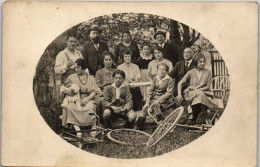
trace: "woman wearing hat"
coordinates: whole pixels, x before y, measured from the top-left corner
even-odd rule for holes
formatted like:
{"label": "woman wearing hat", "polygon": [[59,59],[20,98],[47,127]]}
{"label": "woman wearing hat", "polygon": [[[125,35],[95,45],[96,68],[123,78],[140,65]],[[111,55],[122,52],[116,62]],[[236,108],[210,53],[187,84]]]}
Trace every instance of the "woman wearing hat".
{"label": "woman wearing hat", "polygon": [[100,37],[101,32],[102,34],[102,30],[96,25],[92,25],[88,31],[87,30],[89,37],[89,41],[87,41],[83,48],[82,55],[83,57],[86,61],[89,68],[89,70],[90,74],[95,75],[96,71],[102,68],[103,64],[103,59],[101,54],[105,51],[108,50],[108,47],[106,43],[105,42],[101,42]]}
{"label": "woman wearing hat", "polygon": [[179,61],[178,58],[177,48],[176,48],[171,44],[166,42],[166,33],[164,31],[160,30],[159,30],[155,33],[154,38],[156,42],[156,47],[161,47],[163,51],[162,50],[164,57],[164,58],[169,59],[167,60],[171,61],[172,65],[175,66],[175,64]]}
{"label": "woman wearing hat", "polygon": [[122,42],[121,42],[116,46],[115,51],[115,63],[118,65],[122,64],[124,62],[123,57],[122,51],[129,50],[131,53],[132,63],[136,63],[136,61],[139,57],[140,56],[139,49],[137,45],[137,44],[132,41],[131,36],[129,31],[125,31],[123,32],[122,33]]}

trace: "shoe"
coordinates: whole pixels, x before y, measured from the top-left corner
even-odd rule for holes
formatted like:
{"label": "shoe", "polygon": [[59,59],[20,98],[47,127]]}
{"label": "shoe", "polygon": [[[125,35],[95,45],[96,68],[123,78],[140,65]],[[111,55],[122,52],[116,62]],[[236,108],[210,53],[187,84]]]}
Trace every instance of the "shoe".
{"label": "shoe", "polygon": [[82,138],[82,133],[81,132],[77,132],[76,134],[78,138]]}
{"label": "shoe", "polygon": [[124,125],[123,127],[126,128],[131,128],[131,123],[127,120]]}
{"label": "shoe", "polygon": [[157,121],[158,122],[163,121],[164,120],[164,116],[163,118],[162,114],[158,115],[156,115]]}
{"label": "shoe", "polygon": [[186,125],[195,125],[197,123],[193,120],[188,120],[186,123]]}
{"label": "shoe", "polygon": [[112,124],[111,120],[105,120],[105,125],[104,125],[106,129],[112,129]]}
{"label": "shoe", "polygon": [[184,124],[189,120],[185,117],[184,117],[180,119],[179,123],[182,124]]}
{"label": "shoe", "polygon": [[199,120],[198,121],[197,119],[196,124],[199,125],[205,124],[205,121]]}
{"label": "shoe", "polygon": [[82,149],[83,145],[82,146],[81,142],[77,142],[77,147],[81,149]]}
{"label": "shoe", "polygon": [[137,130],[142,128],[146,118],[144,117],[139,116],[139,117],[134,126],[134,129]]}

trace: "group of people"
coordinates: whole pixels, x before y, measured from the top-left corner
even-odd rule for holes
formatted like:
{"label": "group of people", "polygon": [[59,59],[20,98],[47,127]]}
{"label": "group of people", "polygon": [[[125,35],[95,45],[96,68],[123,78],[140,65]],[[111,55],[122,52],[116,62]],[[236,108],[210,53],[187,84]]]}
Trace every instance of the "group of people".
{"label": "group of people", "polygon": [[[102,32],[97,26],[93,25],[88,31],[90,41],[86,42],[81,53],[76,49],[78,40],[75,36],[68,35],[67,40],[67,47],[57,55],[54,69],[56,73],[61,74],[62,82],[60,92],[63,96],[63,114],[61,117],[63,126],[72,125],[76,131],[80,130],[80,126],[91,126],[95,128],[96,118],[95,113],[98,114],[101,123],[105,126],[111,128],[113,125],[113,118],[121,117],[125,118],[126,122],[124,126],[128,128],[132,127],[137,128],[142,127],[145,120],[148,108],[152,106],[155,115],[158,121],[163,119],[162,113],[167,106],[172,103],[179,103],[184,101],[192,107],[192,112],[183,123],[195,124],[199,113],[206,112],[207,108],[217,106],[212,101],[210,95],[211,71],[205,68],[205,57],[199,54],[194,57],[194,51],[189,47],[185,48],[183,54],[183,59],[179,60],[174,46],[166,42],[166,34],[162,31],[157,31],[153,37],[157,43],[152,53],[150,44],[144,44],[140,52],[136,43],[132,41],[129,31],[122,32],[122,41],[111,51],[105,42],[100,41],[100,35]],[[146,82],[148,81],[152,84],[148,87],[141,87],[131,86],[131,83]],[[138,118],[136,113],[137,109],[142,111]],[[77,136],[81,138],[82,134],[78,131]],[[92,134],[94,137],[95,133],[93,130]]]}

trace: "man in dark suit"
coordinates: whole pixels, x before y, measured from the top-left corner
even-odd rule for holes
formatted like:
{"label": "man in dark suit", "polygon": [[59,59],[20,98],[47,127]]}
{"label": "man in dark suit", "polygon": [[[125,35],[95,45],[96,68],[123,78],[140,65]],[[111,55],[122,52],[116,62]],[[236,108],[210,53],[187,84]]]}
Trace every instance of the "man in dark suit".
{"label": "man in dark suit", "polygon": [[[194,51],[189,47],[188,47],[184,49],[184,53],[183,54],[184,60],[177,62],[173,69],[168,75],[174,79],[175,79],[175,84],[173,94],[175,96],[177,96],[177,86],[179,82],[184,76],[186,73],[194,68],[195,68],[195,63],[194,65],[193,59]],[[184,89],[186,89],[188,85],[184,85],[183,88]]]}
{"label": "man in dark suit", "polygon": [[163,48],[163,54],[164,58],[165,58],[172,62],[172,65],[175,66],[175,65],[178,61],[178,57],[177,48],[171,44],[170,43],[166,43],[166,33],[160,30],[159,30],[155,33],[154,38],[156,41],[156,46],[158,46],[162,48]]}
{"label": "man in dark suit", "polygon": [[98,26],[94,25],[92,25],[88,31],[89,36],[90,40],[86,42],[84,46],[83,45],[82,55],[85,60],[86,60],[88,69],[89,69],[90,74],[95,75],[96,71],[102,68],[103,64],[102,53],[107,50],[108,50],[108,47],[106,43],[100,41],[100,35],[102,32],[102,31]]}

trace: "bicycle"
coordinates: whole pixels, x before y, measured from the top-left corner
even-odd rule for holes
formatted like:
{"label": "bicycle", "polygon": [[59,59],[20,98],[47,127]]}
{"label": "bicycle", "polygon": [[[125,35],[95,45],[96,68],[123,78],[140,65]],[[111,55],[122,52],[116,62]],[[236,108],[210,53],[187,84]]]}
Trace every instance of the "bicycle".
{"label": "bicycle", "polygon": [[146,147],[148,148],[153,146],[163,139],[169,132],[173,130],[173,128],[174,128],[181,117],[183,113],[184,109],[182,106],[176,109],[167,116],[163,121],[159,122],[153,117],[151,113],[153,104],[149,107],[148,112],[149,116],[156,122],[158,126],[151,136],[147,143],[146,142]]}
{"label": "bicycle", "polygon": [[[121,129],[113,129],[105,128],[98,126],[97,125],[95,129],[89,129],[77,131],[73,130],[69,131],[62,130],[61,137],[65,140],[71,143],[78,142],[79,142],[83,145],[88,144],[93,144],[97,143],[104,142],[105,137],[106,137],[113,142],[124,145],[145,145],[149,139],[151,135],[145,132],[133,129],[119,128]],[[95,136],[87,136],[88,133],[93,131],[97,131],[96,132]],[[81,138],[74,134],[72,133],[76,133],[79,132],[83,133],[82,137]],[[99,119],[98,115],[95,114],[98,119]]]}

